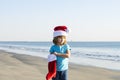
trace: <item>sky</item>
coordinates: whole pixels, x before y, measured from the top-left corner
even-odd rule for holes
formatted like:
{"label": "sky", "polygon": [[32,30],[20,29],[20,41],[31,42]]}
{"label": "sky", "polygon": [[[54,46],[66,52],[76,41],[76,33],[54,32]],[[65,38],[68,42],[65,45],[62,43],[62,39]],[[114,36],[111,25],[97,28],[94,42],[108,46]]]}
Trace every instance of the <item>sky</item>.
{"label": "sky", "polygon": [[68,35],[67,40],[70,41],[120,41],[120,0],[0,0],[0,41],[52,41],[53,37],[53,28],[56,26],[60,25],[64,25],[68,27],[71,31]]}

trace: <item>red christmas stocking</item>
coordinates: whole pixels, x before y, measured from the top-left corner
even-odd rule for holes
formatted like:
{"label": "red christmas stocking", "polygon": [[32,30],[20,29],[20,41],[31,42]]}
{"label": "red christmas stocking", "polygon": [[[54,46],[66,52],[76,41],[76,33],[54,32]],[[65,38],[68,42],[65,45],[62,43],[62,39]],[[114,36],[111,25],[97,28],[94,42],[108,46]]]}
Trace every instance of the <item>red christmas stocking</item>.
{"label": "red christmas stocking", "polygon": [[51,80],[51,79],[56,77],[56,56],[54,54],[50,54],[48,57],[48,74],[46,76],[46,80]]}

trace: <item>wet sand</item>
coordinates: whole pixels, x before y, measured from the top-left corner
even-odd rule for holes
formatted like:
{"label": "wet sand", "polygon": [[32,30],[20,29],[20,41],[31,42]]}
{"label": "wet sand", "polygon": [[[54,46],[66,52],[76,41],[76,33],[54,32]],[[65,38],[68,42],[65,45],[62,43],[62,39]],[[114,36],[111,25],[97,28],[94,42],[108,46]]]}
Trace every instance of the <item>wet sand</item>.
{"label": "wet sand", "polygon": [[[33,56],[21,54],[17,54],[9,52],[7,52],[0,50],[0,80],[47,80],[45,79],[47,72],[47,60],[44,58]],[[69,69],[68,73],[69,72],[68,76],[69,80],[120,80],[120,71],[111,70],[105,69],[94,67],[78,65],[70,63],[69,65]]]}

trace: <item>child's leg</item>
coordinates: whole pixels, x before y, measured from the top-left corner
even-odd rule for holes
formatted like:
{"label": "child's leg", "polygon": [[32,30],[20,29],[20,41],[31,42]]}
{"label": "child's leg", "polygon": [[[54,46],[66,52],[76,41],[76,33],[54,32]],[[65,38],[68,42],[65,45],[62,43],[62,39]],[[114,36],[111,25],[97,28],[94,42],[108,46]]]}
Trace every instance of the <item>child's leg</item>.
{"label": "child's leg", "polygon": [[68,80],[68,70],[63,70],[65,71],[61,71],[61,80]]}
{"label": "child's leg", "polygon": [[57,71],[56,73],[56,77],[54,78],[51,79],[53,80],[61,80],[59,79],[60,75],[60,71]]}
{"label": "child's leg", "polygon": [[63,70],[65,71],[57,71],[56,76],[56,77],[51,80],[68,80],[68,70]]}

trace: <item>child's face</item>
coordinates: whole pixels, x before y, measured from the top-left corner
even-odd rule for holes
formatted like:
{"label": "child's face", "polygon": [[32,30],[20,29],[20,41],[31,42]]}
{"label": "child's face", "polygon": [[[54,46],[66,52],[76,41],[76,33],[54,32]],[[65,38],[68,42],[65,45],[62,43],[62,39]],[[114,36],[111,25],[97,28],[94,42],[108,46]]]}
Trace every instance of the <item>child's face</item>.
{"label": "child's face", "polygon": [[59,44],[63,44],[65,39],[62,37],[58,37],[57,41],[58,43]]}

